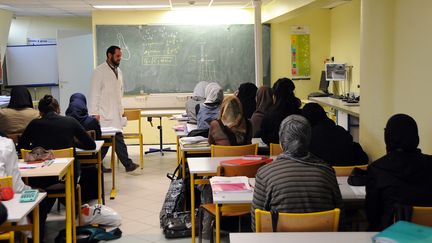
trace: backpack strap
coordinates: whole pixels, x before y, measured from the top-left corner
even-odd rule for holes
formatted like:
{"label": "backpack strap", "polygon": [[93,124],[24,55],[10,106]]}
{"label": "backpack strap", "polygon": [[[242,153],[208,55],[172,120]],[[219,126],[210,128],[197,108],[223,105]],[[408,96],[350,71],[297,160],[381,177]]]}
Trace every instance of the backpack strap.
{"label": "backpack strap", "polygon": [[272,225],[273,232],[277,232],[278,219],[279,213],[277,211],[273,210],[271,210],[270,213],[271,213]]}

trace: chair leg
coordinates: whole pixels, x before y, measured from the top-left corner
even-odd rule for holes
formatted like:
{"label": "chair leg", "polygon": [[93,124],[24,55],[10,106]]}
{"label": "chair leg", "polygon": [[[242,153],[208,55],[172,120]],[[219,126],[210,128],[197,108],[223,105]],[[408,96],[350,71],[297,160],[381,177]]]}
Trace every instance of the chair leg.
{"label": "chair leg", "polygon": [[143,150],[143,138],[141,134],[140,139],[140,159],[141,169],[143,169],[144,165]]}

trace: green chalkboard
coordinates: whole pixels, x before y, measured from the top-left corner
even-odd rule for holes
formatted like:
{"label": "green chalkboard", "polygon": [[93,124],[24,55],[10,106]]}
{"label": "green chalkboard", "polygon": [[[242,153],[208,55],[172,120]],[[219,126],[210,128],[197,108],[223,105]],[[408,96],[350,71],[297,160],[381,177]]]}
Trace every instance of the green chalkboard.
{"label": "green chalkboard", "polygon": [[[99,65],[106,60],[106,48],[112,45],[117,45],[122,48],[123,57],[120,66],[123,73],[125,95],[133,95],[141,92],[150,93],[168,93],[191,92],[197,82],[204,80],[217,82],[221,84],[225,91],[235,91],[242,82],[254,82],[255,78],[254,43],[254,32],[253,25],[168,25],[97,25],[96,30],[97,61]],[[263,24],[263,62],[264,84],[270,84],[270,26]]]}

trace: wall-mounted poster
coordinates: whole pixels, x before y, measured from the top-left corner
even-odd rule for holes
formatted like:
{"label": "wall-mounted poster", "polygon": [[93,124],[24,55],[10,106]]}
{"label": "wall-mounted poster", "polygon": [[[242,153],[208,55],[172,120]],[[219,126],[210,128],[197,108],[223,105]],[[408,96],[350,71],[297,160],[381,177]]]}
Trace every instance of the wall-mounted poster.
{"label": "wall-mounted poster", "polygon": [[292,26],[291,29],[291,73],[292,79],[297,80],[305,80],[310,79],[311,68],[310,67],[310,42],[309,27],[305,26]]}

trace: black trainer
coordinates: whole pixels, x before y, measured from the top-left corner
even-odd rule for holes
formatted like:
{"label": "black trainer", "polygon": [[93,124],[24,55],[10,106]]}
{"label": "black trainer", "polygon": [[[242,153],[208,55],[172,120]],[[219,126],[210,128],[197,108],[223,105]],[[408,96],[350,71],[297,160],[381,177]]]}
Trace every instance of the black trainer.
{"label": "black trainer", "polygon": [[139,166],[138,164],[132,163],[130,166],[126,167],[126,172],[131,172],[137,169]]}

